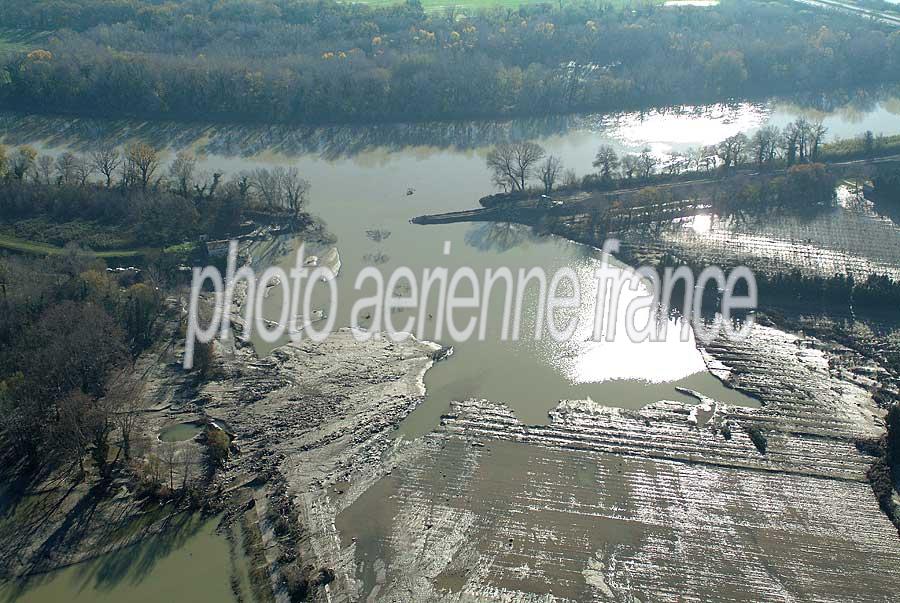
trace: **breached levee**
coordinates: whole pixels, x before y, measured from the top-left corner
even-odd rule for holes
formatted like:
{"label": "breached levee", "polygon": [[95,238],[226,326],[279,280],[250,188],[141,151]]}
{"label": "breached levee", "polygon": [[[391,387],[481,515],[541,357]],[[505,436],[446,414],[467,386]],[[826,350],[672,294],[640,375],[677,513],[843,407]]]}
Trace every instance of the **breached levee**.
{"label": "breached levee", "polygon": [[[754,410],[705,401],[702,414],[689,404],[662,401],[634,411],[604,407],[593,402],[561,401],[547,426],[523,426],[507,406],[482,400],[457,401],[443,418],[440,429],[394,464],[390,479],[380,482],[382,513],[390,521],[376,546],[365,542],[370,557],[355,556],[363,568],[347,599],[363,599],[372,592],[378,601],[723,600],[733,601],[788,600],[871,601],[900,590],[898,531],[881,512],[864,475],[873,458],[860,453],[854,442],[883,434],[882,413],[851,366],[868,362],[845,348],[761,326],[745,342],[719,340],[705,350],[712,369],[722,378],[760,399],[762,407]],[[359,526],[338,516],[346,551],[353,551],[362,544],[351,540]],[[754,429],[765,442],[762,452],[749,433]]]}

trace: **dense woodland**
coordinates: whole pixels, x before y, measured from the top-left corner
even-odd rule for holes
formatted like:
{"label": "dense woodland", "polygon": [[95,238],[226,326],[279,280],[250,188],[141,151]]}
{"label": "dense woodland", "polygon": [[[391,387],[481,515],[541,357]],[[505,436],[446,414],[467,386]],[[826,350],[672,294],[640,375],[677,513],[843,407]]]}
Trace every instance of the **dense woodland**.
{"label": "dense woodland", "polygon": [[[89,449],[95,450],[97,467],[105,472],[112,430],[123,427],[121,421],[134,418],[127,411],[128,404],[134,404],[133,392],[116,391],[111,374],[129,369],[132,357],[152,341],[161,305],[160,291],[152,279],[141,283],[132,276],[118,277],[88,255],[74,252],[59,258],[0,257],[0,415],[0,425],[18,457],[37,464],[61,458],[81,464]],[[128,429],[132,424],[124,425],[127,446]]]}
{"label": "dense woodland", "polygon": [[[75,482],[90,476],[104,489],[117,477],[128,478],[137,494],[161,500],[185,496],[189,504],[200,504],[197,477],[198,464],[192,448],[178,453],[175,446],[146,436],[144,426],[143,370],[133,363],[140,353],[177,332],[178,309],[163,301],[167,293],[162,272],[149,265],[142,271],[111,271],[93,256],[71,248],[65,255],[41,257],[0,255],[0,431],[3,437],[4,472],[26,476],[41,475],[62,467]],[[228,455],[228,438],[220,431],[209,431],[204,438],[210,468],[221,462]],[[195,358],[194,377],[198,384],[216,371],[211,346],[201,345]]]}
{"label": "dense woodland", "polygon": [[720,6],[701,10],[662,7],[636,2],[622,10],[599,2],[568,2],[489,10],[465,14],[455,9],[426,13],[416,0],[383,8],[328,1],[288,0],[191,0],[175,3],[156,0],[4,0],[4,26],[52,33],[39,49],[9,53],[0,59],[0,106],[22,110],[81,114],[304,123],[462,118],[615,110],[653,105],[804,92],[813,93],[900,80],[900,32],[860,18],[788,3],[726,0]]}

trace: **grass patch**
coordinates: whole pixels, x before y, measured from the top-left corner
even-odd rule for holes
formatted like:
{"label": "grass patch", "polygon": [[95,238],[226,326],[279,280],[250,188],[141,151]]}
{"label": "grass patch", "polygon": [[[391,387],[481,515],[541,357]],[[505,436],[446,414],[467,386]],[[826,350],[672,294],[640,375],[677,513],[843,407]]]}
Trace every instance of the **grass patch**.
{"label": "grass patch", "polygon": [[[37,255],[59,255],[66,253],[67,249],[44,243],[36,242],[22,239],[2,234],[0,234],[0,249],[4,249],[15,252],[32,254]],[[147,253],[150,249],[126,249],[124,250],[110,250],[93,253],[95,256],[101,258],[115,258],[138,257]]]}
{"label": "grass patch", "polygon": [[42,216],[28,219],[21,219],[14,222],[0,223],[0,234],[23,240],[46,244],[58,247],[64,247],[72,242],[90,249],[102,251],[133,248],[137,246],[134,234],[128,230],[94,221],[77,219],[63,222],[57,222]]}
{"label": "grass patch", "polygon": [[[129,233],[116,232],[114,228],[93,221],[76,220],[60,223],[55,223],[42,217],[38,217],[11,223],[0,223],[0,249],[36,255],[60,255],[67,252],[66,247],[70,242],[92,251],[95,256],[101,258],[132,258],[141,256],[149,252],[152,248],[137,246],[133,236]],[[194,243],[185,243],[165,248],[164,252],[177,253],[186,257],[194,250]]]}
{"label": "grass patch", "polygon": [[[462,11],[468,10],[473,11],[484,10],[494,8],[509,8],[516,9],[522,6],[540,4],[550,4],[558,7],[559,0],[460,0],[456,1],[450,0],[421,0],[422,5],[425,10],[431,12],[440,11],[448,7],[455,7]],[[606,0],[605,3],[618,8],[629,5],[661,4],[666,0]],[[379,7],[401,4],[404,0],[343,0],[348,3],[368,4]],[[572,0],[562,0],[562,4],[568,4]]]}
{"label": "grass patch", "polygon": [[7,52],[16,52],[32,50],[39,47],[46,41],[49,36],[49,32],[44,32],[23,30],[4,28],[0,28],[0,53]]}

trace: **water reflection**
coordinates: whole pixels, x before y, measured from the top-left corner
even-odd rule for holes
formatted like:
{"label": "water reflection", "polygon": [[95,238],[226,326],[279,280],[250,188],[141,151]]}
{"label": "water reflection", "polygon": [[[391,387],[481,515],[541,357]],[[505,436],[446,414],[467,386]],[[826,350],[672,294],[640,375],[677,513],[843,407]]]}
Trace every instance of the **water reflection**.
{"label": "water reflection", "polygon": [[531,228],[508,222],[489,222],[472,227],[466,234],[465,242],[470,246],[480,251],[495,251],[501,253],[538,239]]}
{"label": "water reflection", "polygon": [[709,214],[702,214],[677,221],[654,237],[635,232],[627,235],[628,240],[644,245],[662,245],[725,264],[744,263],[757,270],[778,271],[795,268],[805,274],[829,277],[836,274],[849,274],[863,279],[870,274],[887,274],[900,279],[900,227],[879,207],[879,213],[860,191],[846,184],[837,188],[837,205],[830,207],[807,207],[800,211],[744,212],[726,217]]}
{"label": "water reflection", "polygon": [[[595,259],[579,266],[577,272],[582,294],[582,304],[577,310],[579,324],[572,338],[555,346],[553,362],[572,382],[577,384],[600,383],[615,380],[633,380],[654,383],[675,382],[707,369],[696,344],[693,332],[682,320],[673,316],[657,316],[655,310],[644,304],[650,294],[647,284],[636,279],[632,269],[617,262],[600,271],[600,279],[594,275],[599,262]],[[629,328],[636,330],[652,328],[662,334],[658,341],[635,341],[628,333]],[[597,304],[600,283],[611,283],[603,304]],[[602,328],[596,341],[594,336],[598,309],[602,315]],[[612,285],[619,282],[626,283],[616,296]],[[640,306],[630,317],[629,308],[632,303]],[[635,277],[636,289],[628,284]]]}
{"label": "water reflection", "polygon": [[[230,564],[228,543],[214,532],[219,518],[205,518],[199,515],[179,514],[172,517],[165,529],[158,533],[142,535],[139,543],[88,561],[24,580],[7,582],[0,586],[0,600],[7,602],[49,603],[63,601],[92,603],[126,601],[137,603],[154,603],[161,600],[207,602],[224,602],[236,600],[229,584]],[[144,527],[139,519],[132,525],[126,526],[126,530],[136,532]],[[123,536],[114,532],[106,537],[115,539]],[[183,571],[187,563],[192,571]],[[150,514],[157,519],[160,513]]]}
{"label": "water reflection", "polygon": [[[293,164],[312,182],[311,211],[326,223],[340,251],[343,268],[336,282],[339,302],[335,325],[349,326],[351,305],[363,294],[355,289],[355,276],[366,266],[374,265],[387,274],[404,265],[420,275],[425,268],[471,266],[477,273],[504,265],[514,271],[541,266],[549,276],[565,266],[577,272],[585,304],[591,303],[597,259],[592,249],[554,238],[536,237],[530,230],[508,224],[456,224],[424,227],[409,224],[410,217],[421,214],[467,209],[494,189],[483,156],[488,145],[507,138],[533,138],[582,176],[594,170],[592,163],[598,145],[607,143],[629,152],[649,145],[658,150],[707,145],[742,129],[750,131],[766,121],[794,119],[788,107],[774,102],[674,108],[603,116],[554,117],[542,120],[309,128],[135,123],[2,116],[0,126],[7,143],[30,143],[51,152],[88,147],[98,136],[113,143],[137,136],[169,149],[189,147],[199,154],[199,168],[231,175],[272,164]],[[451,400],[478,396],[509,404],[521,420],[531,423],[546,423],[548,410],[561,399],[591,398],[605,404],[635,408],[664,398],[694,403],[674,390],[675,385],[690,387],[728,404],[755,404],[709,375],[692,339],[634,345],[624,337],[612,344],[589,341],[593,320],[583,320],[576,335],[561,345],[549,340],[501,341],[491,326],[486,340],[457,343],[457,354],[427,374],[428,399],[403,423],[402,433],[416,436],[432,430]],[[900,132],[900,116],[890,112],[887,101],[865,94],[843,99],[871,109],[862,122],[887,133]],[[261,264],[276,263],[289,270],[299,241],[281,240],[269,243],[253,257]],[[716,220],[704,225],[700,219],[688,232],[707,241],[720,231]],[[281,291],[277,287],[266,299],[270,319],[279,318]],[[829,127],[832,135],[859,128],[835,115]],[[676,235],[671,231],[646,235],[669,245]],[[444,241],[450,241],[452,254],[442,254]],[[490,322],[498,325],[497,309],[491,309]],[[668,333],[678,333],[677,322],[672,319]],[[400,325],[406,318],[401,312],[394,319]],[[320,254],[325,249],[310,249],[306,252]],[[830,100],[815,105],[828,108]]]}
{"label": "water reflection", "polygon": [[798,115],[824,120],[832,136],[848,137],[869,129],[876,132],[900,130],[897,91],[882,89],[799,96],[791,99],[678,106],[609,114],[565,115],[511,120],[329,126],[187,124],[175,122],[50,117],[0,113],[0,132],[5,143],[11,145],[40,142],[44,148],[64,147],[83,152],[97,145],[122,145],[137,138],[159,148],[175,150],[191,148],[200,154],[275,160],[280,156],[315,155],[327,161],[359,156],[362,164],[371,167],[389,164],[391,153],[405,151],[423,159],[447,149],[470,152],[507,140],[565,140],[567,146],[610,144],[631,152],[648,145],[659,153],[715,143],[735,133],[751,131],[767,122],[782,126]]}

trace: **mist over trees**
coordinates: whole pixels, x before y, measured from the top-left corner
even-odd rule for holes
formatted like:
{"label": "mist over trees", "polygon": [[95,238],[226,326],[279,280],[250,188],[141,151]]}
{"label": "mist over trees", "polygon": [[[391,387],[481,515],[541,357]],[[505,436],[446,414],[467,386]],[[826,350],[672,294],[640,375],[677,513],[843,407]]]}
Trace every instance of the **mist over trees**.
{"label": "mist over trees", "polygon": [[807,10],[796,5],[750,1],[728,3],[702,10],[683,10],[636,3],[621,11],[599,2],[545,4],[462,13],[425,12],[416,0],[383,8],[324,0],[190,1],[167,3],[144,0],[53,2],[46,0],[8,0],[4,3],[3,26],[55,31],[39,50],[6,53],[0,60],[0,105],[21,110],[99,115],[310,123],[510,116],[587,111],[609,111],[663,104],[820,91],[900,81],[900,34],[878,24],[836,12]]}

